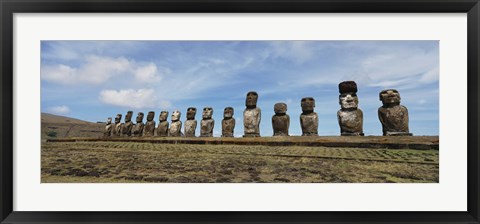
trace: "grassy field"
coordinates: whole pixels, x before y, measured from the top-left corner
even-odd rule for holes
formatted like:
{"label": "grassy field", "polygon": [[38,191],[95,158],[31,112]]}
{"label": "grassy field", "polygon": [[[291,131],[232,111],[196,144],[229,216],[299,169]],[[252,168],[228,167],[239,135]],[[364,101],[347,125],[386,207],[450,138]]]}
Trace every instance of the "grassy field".
{"label": "grassy field", "polygon": [[322,147],[275,146],[215,145],[164,144],[125,142],[103,142],[42,142],[42,183],[58,183],[73,182],[126,183],[135,182],[139,183],[156,182],[187,183],[227,183],[231,182],[238,183],[287,182],[302,183],[360,183],[424,182],[435,183],[439,182],[438,150],[402,150]]}
{"label": "grassy field", "polygon": [[80,120],[68,117],[54,115],[46,113],[41,113],[41,138],[43,141],[47,139],[51,139],[71,137],[101,137],[103,134],[105,128],[105,124],[95,123]]}

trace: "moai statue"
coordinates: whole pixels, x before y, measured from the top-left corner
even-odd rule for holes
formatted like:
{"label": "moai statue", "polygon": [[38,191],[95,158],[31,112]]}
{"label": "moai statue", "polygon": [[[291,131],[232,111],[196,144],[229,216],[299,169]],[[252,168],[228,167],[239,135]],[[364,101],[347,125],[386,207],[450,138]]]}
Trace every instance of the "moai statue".
{"label": "moai statue", "polygon": [[244,133],[243,137],[260,137],[260,130],[259,126],[261,121],[261,112],[260,108],[257,108],[257,105],[258,95],[256,92],[252,91],[247,93],[246,100],[246,108],[244,111],[244,120],[243,118],[244,126]]}
{"label": "moai statue", "polygon": [[154,110],[147,113],[147,120],[144,129],[144,136],[154,136],[155,126],[156,124],[154,120],[155,114]]}
{"label": "moai statue", "polygon": [[233,118],[234,110],[232,107],[226,107],[224,110],[224,118],[222,121],[222,137],[234,137],[235,119]]}
{"label": "moai statue", "polygon": [[213,135],[214,124],[214,120],[212,118],[213,113],[213,109],[210,107],[205,107],[203,110],[202,115],[201,126],[201,130],[200,137],[212,137]]}
{"label": "moai statue", "polygon": [[172,114],[171,118],[172,122],[169,131],[169,136],[175,137],[179,137],[183,135],[181,131],[182,123],[180,120],[181,114],[178,110],[175,110]]}
{"label": "moai statue", "polygon": [[340,93],[339,98],[339,102],[341,109],[337,113],[337,117],[340,128],[341,136],[364,136],[363,129],[363,112],[358,107],[357,86],[354,81],[344,81],[339,84],[339,91]]}
{"label": "moai statue", "polygon": [[133,122],[131,120],[133,113],[133,111],[128,111],[125,117],[125,122],[126,123],[122,124],[122,136],[131,136],[132,126],[133,128]]}
{"label": "moai statue", "polygon": [[195,137],[195,135],[197,124],[197,120],[195,120],[196,113],[197,109],[193,107],[189,107],[187,110],[187,114],[186,115],[187,119],[185,122],[184,129],[185,137]]}
{"label": "moai statue", "polygon": [[109,117],[108,116],[105,128],[104,136],[107,137],[111,136],[112,130],[113,128],[112,119],[113,118]]}
{"label": "moai statue", "polygon": [[318,136],[318,116],[316,112],[314,112],[315,102],[314,98],[312,97],[306,97],[301,100],[302,113],[300,116],[300,120],[302,131],[302,136]]}
{"label": "moai statue", "polygon": [[287,104],[283,103],[277,103],[274,105],[274,109],[275,115],[272,116],[272,118],[273,136],[289,136],[288,130],[289,128],[290,123],[290,119],[289,115],[286,114],[287,110]]}
{"label": "moai statue", "polygon": [[378,116],[382,126],[383,136],[411,136],[413,133],[409,133],[409,129],[408,122],[409,122],[408,111],[406,107],[400,104],[401,97],[398,91],[394,89],[388,89],[380,92],[379,97],[382,102],[383,106],[378,109]]}
{"label": "moai statue", "polygon": [[115,124],[113,130],[113,135],[116,136],[121,136],[122,126],[121,120],[122,118],[122,114],[117,114],[115,118]]}
{"label": "moai statue", "polygon": [[136,123],[133,128],[132,131],[132,135],[134,136],[141,137],[143,134],[144,126],[145,126],[143,122],[144,113],[143,112],[139,112],[137,115],[136,119]]}
{"label": "moai statue", "polygon": [[161,111],[160,115],[159,116],[159,124],[157,128],[157,136],[160,136],[164,137],[168,136],[169,128],[169,123],[167,119],[168,119],[169,112],[167,111]]}

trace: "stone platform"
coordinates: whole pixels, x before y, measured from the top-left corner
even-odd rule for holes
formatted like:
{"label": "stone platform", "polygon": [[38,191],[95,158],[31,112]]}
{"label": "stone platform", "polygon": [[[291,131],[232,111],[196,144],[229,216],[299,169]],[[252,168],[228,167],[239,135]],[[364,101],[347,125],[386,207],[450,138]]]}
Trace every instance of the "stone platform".
{"label": "stone platform", "polygon": [[334,147],[372,148],[400,149],[435,150],[439,150],[439,136],[320,136],[316,137],[310,136],[291,136],[287,137],[263,137],[241,138],[215,137],[126,137],[90,138],[66,138],[48,139],[47,142],[79,142],[100,141],[123,142],[140,142],[164,144],[198,144],[209,145],[207,144],[218,145],[222,144],[229,145],[254,145],[277,146],[311,146]]}

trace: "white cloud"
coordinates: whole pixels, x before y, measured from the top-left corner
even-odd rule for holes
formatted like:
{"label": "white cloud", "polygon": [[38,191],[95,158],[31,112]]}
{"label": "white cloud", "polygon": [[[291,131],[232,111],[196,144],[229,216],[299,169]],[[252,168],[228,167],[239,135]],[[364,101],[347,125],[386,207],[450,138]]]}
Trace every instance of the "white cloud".
{"label": "white cloud", "polygon": [[420,77],[420,82],[425,83],[431,83],[439,80],[439,67],[437,66],[423,74],[421,78]]}
{"label": "white cloud", "polygon": [[132,89],[123,89],[121,90],[104,90],[100,92],[100,100],[107,104],[124,107],[137,109],[146,108],[151,108],[160,106],[162,108],[167,108],[171,106],[170,102],[163,100],[159,100],[155,93],[154,89],[140,89],[136,90]]}
{"label": "white cloud", "polygon": [[156,65],[152,63],[137,62],[123,57],[112,58],[114,57],[105,57],[94,55],[90,55],[83,58],[82,64],[76,67],[61,64],[41,66],[41,78],[48,81],[63,84],[94,84],[96,85],[105,83],[109,81],[114,77],[122,75],[133,75],[136,81],[141,83],[150,82],[156,82],[161,80],[161,75],[167,74],[171,71],[167,68],[162,68],[160,73]]}
{"label": "white cloud", "polygon": [[60,65],[43,66],[41,70],[41,78],[48,81],[64,84],[74,84],[76,80],[76,74],[77,72],[75,68],[69,67],[70,66],[60,64]]}
{"label": "white cloud", "polygon": [[273,56],[283,58],[294,61],[296,63],[300,64],[309,60],[313,58],[314,53],[312,48],[309,43],[313,43],[309,41],[274,41],[270,43],[273,47]]}
{"label": "white cloud", "polygon": [[70,113],[70,108],[64,105],[60,106],[57,106],[48,108],[47,111],[54,114],[61,115],[67,114]]}
{"label": "white cloud", "polygon": [[126,72],[130,70],[134,63],[134,62],[127,59],[123,57],[115,58],[107,57],[103,57],[92,55],[87,57],[85,63],[80,69],[78,75],[78,80],[82,82],[94,84],[100,84],[105,82],[113,76],[121,74]]}
{"label": "white cloud", "polygon": [[430,83],[438,80],[438,52],[434,51],[426,52],[420,49],[412,48],[405,49],[393,49],[387,54],[381,54],[369,56],[366,57],[361,64],[361,71],[360,75],[366,75],[369,79],[365,79],[368,86],[375,86],[387,88],[392,87],[410,86],[411,88],[422,83]]}
{"label": "white cloud", "polygon": [[162,76],[170,73],[170,70],[167,68],[161,68],[161,72],[154,63],[149,63],[145,65],[137,67],[134,72],[136,81],[142,83],[159,82],[162,78]]}
{"label": "white cloud", "polygon": [[164,108],[165,109],[171,108],[172,106],[171,102],[166,100],[161,100],[159,104],[160,108]]}

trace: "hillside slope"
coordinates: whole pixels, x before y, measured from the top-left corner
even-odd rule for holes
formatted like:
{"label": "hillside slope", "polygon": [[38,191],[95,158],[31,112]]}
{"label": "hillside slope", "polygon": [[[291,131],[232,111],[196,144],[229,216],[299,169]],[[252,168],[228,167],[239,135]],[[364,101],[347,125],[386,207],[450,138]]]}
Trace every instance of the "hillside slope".
{"label": "hillside slope", "polygon": [[94,123],[73,118],[45,113],[41,113],[41,132],[42,140],[56,138],[81,137],[102,137],[105,124]]}

